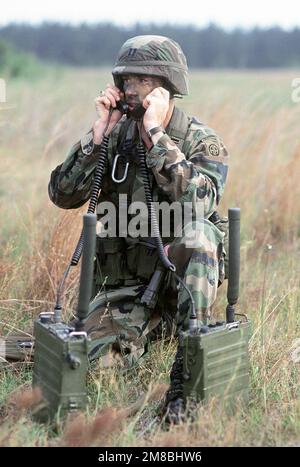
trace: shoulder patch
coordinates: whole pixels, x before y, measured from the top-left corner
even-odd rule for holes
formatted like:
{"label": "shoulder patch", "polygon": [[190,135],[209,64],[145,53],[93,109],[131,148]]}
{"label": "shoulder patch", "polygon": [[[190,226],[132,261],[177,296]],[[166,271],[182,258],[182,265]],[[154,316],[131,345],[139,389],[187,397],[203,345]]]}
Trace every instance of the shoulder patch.
{"label": "shoulder patch", "polygon": [[217,144],[213,143],[210,143],[208,147],[208,151],[211,156],[219,156],[220,152],[219,146]]}
{"label": "shoulder patch", "polygon": [[218,158],[224,155],[223,152],[223,145],[219,138],[215,135],[212,135],[201,140],[201,141],[203,145],[204,143],[206,156],[212,158]]}

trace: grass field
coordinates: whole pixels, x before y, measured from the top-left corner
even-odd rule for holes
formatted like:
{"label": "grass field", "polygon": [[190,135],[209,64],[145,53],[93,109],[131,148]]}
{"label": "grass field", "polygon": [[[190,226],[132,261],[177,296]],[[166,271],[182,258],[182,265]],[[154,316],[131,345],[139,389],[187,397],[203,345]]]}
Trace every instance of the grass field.
{"label": "grass field", "polygon": [[[123,375],[115,370],[101,371],[96,365],[89,375],[89,413],[54,433],[50,427],[36,424],[29,418],[28,409],[32,403],[32,395],[25,390],[30,388],[32,367],[30,363],[11,364],[0,371],[0,445],[19,446],[75,445],[152,446],[249,446],[300,445],[300,345],[299,283],[300,215],[300,131],[300,104],[292,103],[292,80],[300,75],[300,70],[280,71],[232,72],[192,72],[190,96],[179,102],[179,106],[209,125],[222,136],[231,156],[230,173],[220,211],[224,214],[229,206],[238,206],[242,209],[241,286],[239,310],[252,318],[253,334],[250,342],[251,362],[251,397],[249,407],[231,416],[221,413],[215,403],[200,408],[195,422],[166,430],[160,426],[157,410],[166,386],[175,348],[175,342],[153,344],[149,357],[139,369]],[[48,75],[29,81],[20,79],[7,81],[7,102],[0,105],[0,146],[1,168],[0,176],[1,226],[0,263],[0,335],[20,329],[30,331],[35,315],[53,307],[57,285],[77,240],[81,223],[81,211],[62,211],[50,203],[47,193],[47,185],[51,170],[63,160],[69,147],[90,128],[95,117],[93,99],[111,78],[109,71],[93,69],[49,69]],[[69,315],[75,303],[77,276],[75,271],[68,282],[64,315]],[[221,317],[224,311],[226,291],[224,286],[220,291],[214,315]]]}

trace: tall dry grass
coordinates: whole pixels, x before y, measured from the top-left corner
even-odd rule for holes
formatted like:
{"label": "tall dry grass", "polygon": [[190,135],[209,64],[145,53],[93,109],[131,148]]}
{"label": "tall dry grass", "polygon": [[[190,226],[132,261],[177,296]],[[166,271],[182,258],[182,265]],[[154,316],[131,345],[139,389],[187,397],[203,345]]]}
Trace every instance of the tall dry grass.
{"label": "tall dry grass", "polygon": [[[191,95],[178,104],[211,126],[222,136],[231,156],[230,172],[221,209],[224,214],[228,206],[239,206],[242,211],[242,259],[240,311],[249,314],[253,324],[253,335],[250,342],[251,360],[251,395],[250,406],[231,417],[220,413],[215,404],[200,408],[196,423],[175,428],[166,433],[157,416],[161,396],[144,404],[140,396],[156,383],[168,383],[168,376],[176,344],[153,346],[149,358],[139,370],[128,376],[113,372],[106,374],[95,367],[89,376],[90,414],[56,434],[32,422],[21,404],[13,402],[11,412],[2,409],[2,428],[1,443],[8,445],[50,445],[91,444],[168,446],[197,445],[293,445],[299,442],[299,363],[293,362],[292,357],[299,334],[299,240],[300,204],[299,200],[300,146],[299,128],[300,106],[291,101],[291,81],[300,71],[254,72],[194,72],[191,76]],[[80,231],[82,210],[62,211],[51,204],[46,193],[51,170],[63,160],[69,147],[90,127],[94,118],[93,99],[111,78],[105,70],[53,70],[47,78],[31,84],[21,80],[7,83],[9,100],[0,113],[0,153],[1,161],[0,186],[1,214],[0,275],[0,334],[20,329],[31,331],[33,318],[39,311],[53,308],[57,286],[74,248]],[[1,372],[0,401],[6,407],[10,392],[30,386],[31,363],[12,365]],[[73,271],[67,284],[64,313],[71,314],[76,301],[78,271]],[[220,292],[215,309],[215,316],[223,316],[226,291],[224,287]],[[112,428],[106,437],[97,439],[104,419]],[[126,423],[115,430],[114,420],[122,412]],[[129,408],[138,400],[140,405],[133,415]],[[90,433],[90,439],[80,438],[82,432]]]}

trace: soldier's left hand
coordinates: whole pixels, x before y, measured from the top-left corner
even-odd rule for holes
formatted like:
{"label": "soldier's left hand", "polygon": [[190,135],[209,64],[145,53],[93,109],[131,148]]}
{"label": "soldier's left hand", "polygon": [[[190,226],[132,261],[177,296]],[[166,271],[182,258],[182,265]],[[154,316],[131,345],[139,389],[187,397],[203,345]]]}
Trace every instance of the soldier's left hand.
{"label": "soldier's left hand", "polygon": [[162,125],[166,117],[169,107],[169,101],[170,95],[168,91],[162,87],[156,87],[152,92],[147,95],[143,101],[143,106],[146,110],[143,118],[143,122],[144,128],[148,131],[152,128],[157,126]]}

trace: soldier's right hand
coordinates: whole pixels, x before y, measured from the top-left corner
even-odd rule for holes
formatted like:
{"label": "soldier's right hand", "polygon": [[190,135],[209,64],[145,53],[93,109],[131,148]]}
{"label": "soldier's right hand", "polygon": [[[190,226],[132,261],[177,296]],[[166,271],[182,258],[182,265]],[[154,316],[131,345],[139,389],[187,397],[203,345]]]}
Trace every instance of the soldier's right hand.
{"label": "soldier's right hand", "polygon": [[94,140],[94,144],[100,144],[102,140],[104,130],[107,124],[109,117],[110,109],[112,108],[116,109],[112,113],[109,124],[106,134],[108,135],[112,130],[121,118],[122,114],[116,107],[118,101],[124,97],[123,93],[115,86],[108,84],[105,90],[101,92],[99,96],[95,100],[95,105],[97,114],[99,118],[95,122],[93,126]]}

